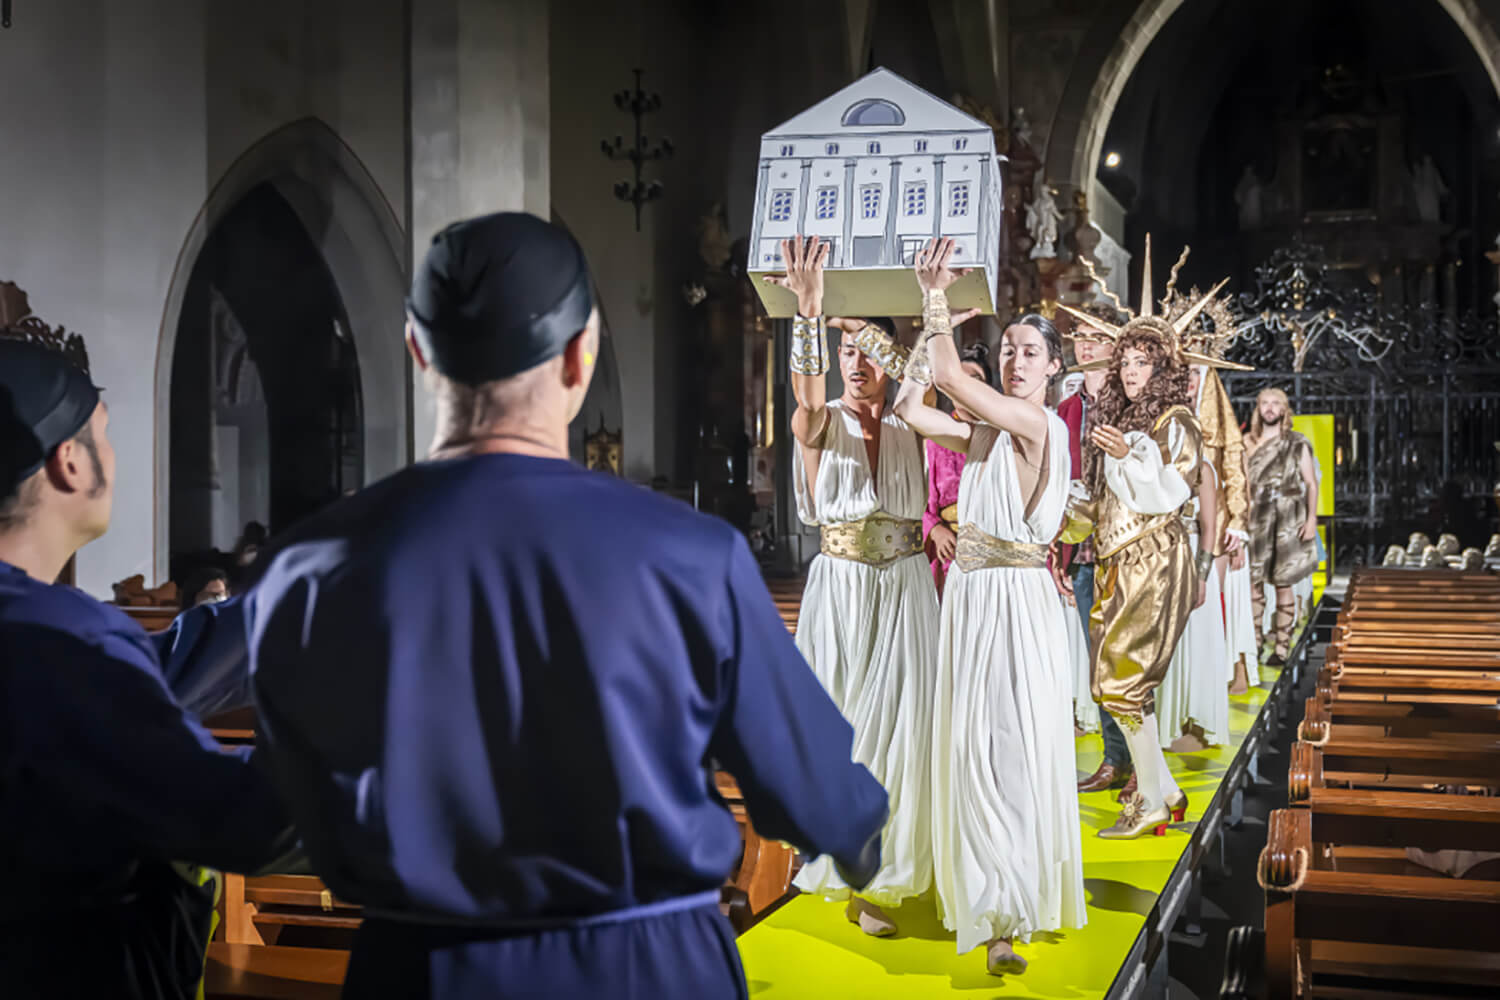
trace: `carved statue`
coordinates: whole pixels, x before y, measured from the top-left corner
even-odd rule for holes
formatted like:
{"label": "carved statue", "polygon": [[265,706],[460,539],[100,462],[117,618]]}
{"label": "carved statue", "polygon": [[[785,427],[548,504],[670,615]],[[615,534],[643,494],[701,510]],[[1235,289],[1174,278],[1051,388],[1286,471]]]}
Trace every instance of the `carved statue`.
{"label": "carved statue", "polygon": [[722,270],[732,257],[732,242],[729,232],[726,214],[722,203],[716,201],[706,214],[699,218],[697,225],[699,255],[710,272]]}
{"label": "carved statue", "polygon": [[1247,164],[1235,190],[1235,201],[1239,208],[1239,225],[1242,230],[1258,229],[1262,222],[1264,185],[1256,174],[1252,165]]}
{"label": "carved statue", "polygon": [[1441,199],[1449,193],[1430,154],[1424,154],[1420,162],[1412,167],[1411,182],[1415,206],[1418,219],[1425,222],[1439,222],[1441,218]]}
{"label": "carved statue", "polygon": [[1011,137],[1016,141],[1030,148],[1032,137],[1032,127],[1024,107],[1016,107],[1012,114]]}
{"label": "carved statue", "polygon": [[601,413],[599,429],[586,435],[584,441],[584,466],[591,470],[604,472],[617,476],[622,476],[623,444],[621,431],[611,432],[604,428],[604,418]]}
{"label": "carved statue", "polygon": [[1033,197],[1026,210],[1026,225],[1034,243],[1029,255],[1033,259],[1057,257],[1058,224],[1061,217],[1046,181],[1039,179],[1036,183]]}

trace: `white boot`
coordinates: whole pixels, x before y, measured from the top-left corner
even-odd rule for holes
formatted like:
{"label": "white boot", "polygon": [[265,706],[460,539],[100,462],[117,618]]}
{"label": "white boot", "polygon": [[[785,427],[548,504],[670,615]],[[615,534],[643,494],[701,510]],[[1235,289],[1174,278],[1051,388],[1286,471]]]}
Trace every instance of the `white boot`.
{"label": "white boot", "polygon": [[1148,800],[1152,806],[1160,803],[1171,805],[1181,797],[1181,791],[1171,774],[1170,767],[1160,747],[1158,739],[1158,725],[1156,717],[1152,714],[1144,717],[1141,731],[1148,734],[1149,746],[1155,750],[1155,761],[1153,765],[1158,780],[1156,796],[1149,796]]}

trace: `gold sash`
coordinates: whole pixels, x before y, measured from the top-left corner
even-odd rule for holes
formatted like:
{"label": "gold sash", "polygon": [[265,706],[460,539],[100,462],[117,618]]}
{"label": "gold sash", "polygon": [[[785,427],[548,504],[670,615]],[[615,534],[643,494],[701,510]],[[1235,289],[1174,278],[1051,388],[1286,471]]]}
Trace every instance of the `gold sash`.
{"label": "gold sash", "polygon": [[971,523],[966,523],[959,528],[955,560],[960,569],[966,573],[995,568],[1014,568],[1033,569],[1046,567],[1049,547],[1044,544],[1006,541],[987,534]]}
{"label": "gold sash", "polygon": [[957,502],[943,507],[939,512],[940,519],[949,526],[956,529],[958,525],[958,519],[957,515],[958,507]]}
{"label": "gold sash", "polygon": [[881,568],[887,567],[902,559],[922,552],[922,527],[920,521],[896,518],[881,511],[860,520],[821,527],[821,553],[826,556],[854,561]]}

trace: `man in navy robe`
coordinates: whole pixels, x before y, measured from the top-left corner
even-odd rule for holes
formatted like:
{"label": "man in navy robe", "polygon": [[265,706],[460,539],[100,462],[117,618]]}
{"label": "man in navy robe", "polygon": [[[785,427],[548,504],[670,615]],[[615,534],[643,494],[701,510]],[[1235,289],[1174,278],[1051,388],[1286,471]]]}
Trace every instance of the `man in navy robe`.
{"label": "man in navy robe", "polygon": [[585,259],[569,234],[530,215],[505,213],[459,223],[438,234],[417,272],[409,302],[408,347],[436,401],[438,429],[428,459],[318,514],[276,542],[250,595],[251,667],[261,735],[316,870],[338,896],[366,907],[345,983],[345,997],[489,997],[731,998],[748,995],[732,931],[716,903],[740,849],[736,823],[713,789],[712,760],[736,775],[759,833],[835,859],[853,885],[864,886],[877,870],[887,796],[865,768],[851,761],[852,731],[795,649],[744,540],[731,526],[617,478],[587,471],[568,461],[568,426],[587,394],[601,336]]}
{"label": "man in navy robe", "polygon": [[201,977],[213,895],[181,861],[249,873],[271,862],[295,843],[272,785],[245,752],[226,754],[171,694],[163,678],[163,657],[191,676],[198,650],[244,659],[244,624],[237,608],[227,605],[199,608],[182,618],[168,639],[154,641],[122,611],[54,581],[77,550],[106,531],[110,516],[115,457],[107,435],[107,410],[87,375],[54,350],[7,338],[0,341],[0,996],[190,999]]}

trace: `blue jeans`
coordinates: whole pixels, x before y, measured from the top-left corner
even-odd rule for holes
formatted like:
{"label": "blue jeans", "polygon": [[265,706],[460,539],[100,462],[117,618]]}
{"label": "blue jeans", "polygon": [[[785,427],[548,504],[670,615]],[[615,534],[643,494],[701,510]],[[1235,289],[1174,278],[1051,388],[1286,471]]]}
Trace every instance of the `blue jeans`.
{"label": "blue jeans", "polygon": [[[1104,762],[1119,768],[1128,767],[1131,761],[1124,736],[1110,713],[1101,709],[1100,715]],[[1090,616],[1094,601],[1094,565],[1075,565],[1073,580],[1075,600],[1085,634],[1091,645]]]}

